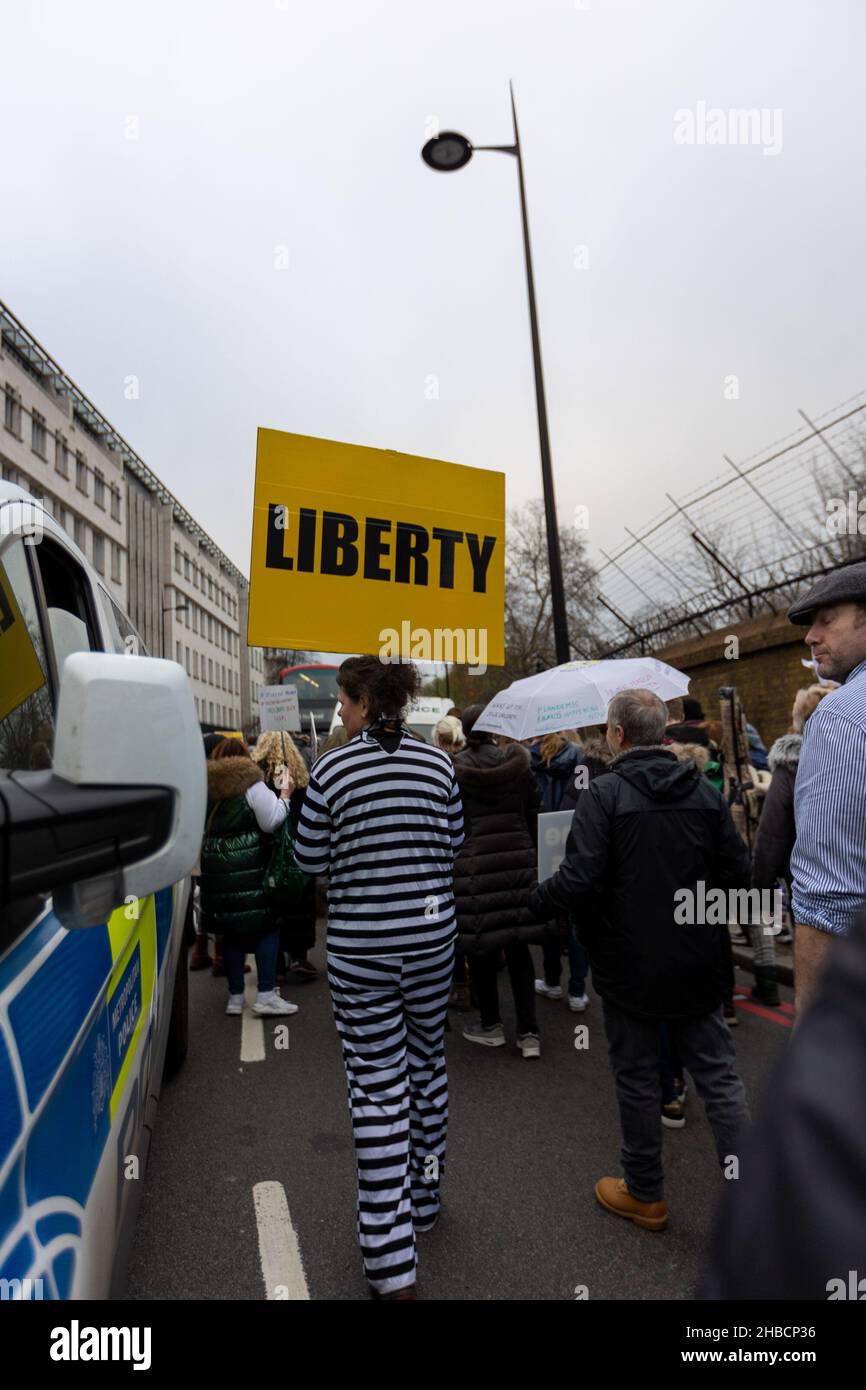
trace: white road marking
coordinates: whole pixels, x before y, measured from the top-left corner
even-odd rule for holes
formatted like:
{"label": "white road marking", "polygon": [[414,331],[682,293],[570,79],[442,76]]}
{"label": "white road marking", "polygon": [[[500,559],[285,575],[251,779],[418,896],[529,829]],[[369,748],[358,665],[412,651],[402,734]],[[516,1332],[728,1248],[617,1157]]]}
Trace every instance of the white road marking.
{"label": "white road marking", "polygon": [[286,1301],[311,1300],[296,1233],[291,1220],[285,1190],[280,1182],[271,1181],[258,1183],[252,1188],[258,1232],[260,1259],[267,1301]]}
{"label": "white road marking", "polygon": [[263,1019],[254,1015],[252,1010],[258,991],[255,963],[253,957],[251,974],[245,978],[245,1000],[242,1020],[240,1058],[242,1063],[260,1062],[266,1059]]}

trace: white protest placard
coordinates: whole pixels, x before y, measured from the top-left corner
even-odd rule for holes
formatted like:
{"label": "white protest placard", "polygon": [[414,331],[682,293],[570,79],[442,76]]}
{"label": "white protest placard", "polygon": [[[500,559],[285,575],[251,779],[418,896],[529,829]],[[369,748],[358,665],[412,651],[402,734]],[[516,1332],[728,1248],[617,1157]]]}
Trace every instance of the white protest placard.
{"label": "white protest placard", "polygon": [[574,812],[570,810],[538,814],[538,881],[542,882],[556,873],[564,858],[566,842],[570,831]]}
{"label": "white protest placard", "polygon": [[271,731],[301,732],[298,692],[296,686],[262,686],[259,691],[260,724],[262,732]]}

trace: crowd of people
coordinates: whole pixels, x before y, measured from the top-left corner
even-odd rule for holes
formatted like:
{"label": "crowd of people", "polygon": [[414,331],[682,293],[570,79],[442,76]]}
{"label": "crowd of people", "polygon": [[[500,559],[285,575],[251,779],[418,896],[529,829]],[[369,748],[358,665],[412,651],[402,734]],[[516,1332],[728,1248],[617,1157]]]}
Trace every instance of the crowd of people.
{"label": "crowd of people", "polygon": [[[208,811],[200,865],[200,931],[190,965],[227,976],[229,1015],[243,1012],[245,956],[256,955],[256,1015],[275,1016],[296,1012],[276,982],[309,983],[319,975],[309,960],[325,887],[327,907],[327,976],[347,1074],[359,1183],[358,1230],[366,1277],[374,1298],[415,1298],[415,1237],[438,1222],[446,1157],[448,1093],[444,1046],[449,1010],[478,1010],[461,1037],[482,1048],[507,1045],[499,998],[500,971],[508,975],[521,1057],[540,1058],[539,1000],[563,1000],[576,1015],[590,1008],[589,978],[602,1012],[622,1130],[621,1175],[600,1177],[594,1195],[605,1209],[653,1232],[666,1227],[661,1126],[682,1127],[688,1076],[705,1108],[723,1171],[738,1159],[750,1119],[730,1029],[736,1022],[731,934],[739,914],[681,924],[673,910],[678,897],[721,889],[734,902],[749,887],[784,895],[793,919],[797,1002],[811,998],[833,937],[847,935],[866,902],[866,564],[821,580],[790,612],[791,621],[805,624],[819,680],[795,695],[790,731],[767,748],[749,724],[750,763],[769,775],[752,855],[735,825],[723,781],[723,730],[693,699],[664,703],[648,689],[625,690],[611,699],[602,729],[561,731],[522,743],[479,730],[482,703],[449,712],[426,744],[402,720],[421,683],[416,667],[359,656],[343,662],[338,675],[342,729],[308,766],[288,735],[263,734],[252,749],[234,738],[208,748]],[[755,997],[771,1008],[780,1004],[773,943],[779,930],[751,912],[738,922],[754,951]],[[563,861],[554,875],[538,882],[537,816],[552,811],[573,812]],[[298,876],[282,890],[267,874],[275,840],[289,830]]]}

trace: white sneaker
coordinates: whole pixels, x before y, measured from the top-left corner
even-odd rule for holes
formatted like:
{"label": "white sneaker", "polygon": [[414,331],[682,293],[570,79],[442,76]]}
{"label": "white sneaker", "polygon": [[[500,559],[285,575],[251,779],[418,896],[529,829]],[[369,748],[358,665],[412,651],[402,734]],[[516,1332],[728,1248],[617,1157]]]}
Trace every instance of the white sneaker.
{"label": "white sneaker", "polygon": [[544,979],[535,979],[535,992],[544,996],[550,999],[561,999],[563,994],[562,986],[549,986]]}
{"label": "white sneaker", "polygon": [[241,1015],[243,1012],[244,998],[244,994],[229,994],[226,1009],[226,1015]]}
{"label": "white sneaker", "polygon": [[267,1016],[290,1015],[298,1012],[298,1006],[282,998],[278,991],[275,989],[265,993],[259,992],[252,1010],[255,1016]]}
{"label": "white sneaker", "polygon": [[523,1058],[531,1058],[540,1057],[541,1053],[539,1036],[533,1034],[518,1035],[517,1042]]}
{"label": "white sneaker", "polygon": [[580,996],[576,996],[569,994],[568,1002],[569,1009],[573,1012],[584,1012],[590,1003],[589,997],[586,993]]}

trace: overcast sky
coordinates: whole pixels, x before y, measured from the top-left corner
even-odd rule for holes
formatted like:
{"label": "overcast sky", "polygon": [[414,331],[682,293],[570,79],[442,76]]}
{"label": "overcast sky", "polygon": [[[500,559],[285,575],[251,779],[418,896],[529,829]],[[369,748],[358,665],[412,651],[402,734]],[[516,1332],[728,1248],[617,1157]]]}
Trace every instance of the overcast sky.
{"label": "overcast sky", "polygon": [[[20,6],[3,4],[5,134],[0,185],[0,295],[244,572],[248,572],[256,428],[261,425],[506,471],[510,506],[541,493],[515,161],[501,154],[480,154],[459,174],[432,174],[418,156],[433,125],[465,132],[476,144],[509,142],[508,78],[514,81],[524,154],[559,515],[588,506],[590,545],[609,547],[664,508],[667,488],[681,493],[724,470],[723,452],[739,460],[798,427],[797,406],[818,414],[866,387],[863,253],[866,6],[856,0],[578,0],[387,0],[233,0],[33,0]],[[765,108],[764,142],[742,145],[678,144],[676,112]],[[125,400],[124,381],[139,377],[140,399]]]}

